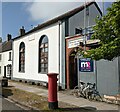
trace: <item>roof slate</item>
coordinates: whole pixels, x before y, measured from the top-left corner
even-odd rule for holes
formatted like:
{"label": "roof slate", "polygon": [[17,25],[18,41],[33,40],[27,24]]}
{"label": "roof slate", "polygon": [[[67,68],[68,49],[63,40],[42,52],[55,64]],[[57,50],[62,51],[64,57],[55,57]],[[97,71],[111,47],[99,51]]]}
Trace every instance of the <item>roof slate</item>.
{"label": "roof slate", "polygon": [[7,51],[12,50],[12,44],[13,40],[9,40],[11,41],[6,41],[0,44],[0,53],[3,52]]}

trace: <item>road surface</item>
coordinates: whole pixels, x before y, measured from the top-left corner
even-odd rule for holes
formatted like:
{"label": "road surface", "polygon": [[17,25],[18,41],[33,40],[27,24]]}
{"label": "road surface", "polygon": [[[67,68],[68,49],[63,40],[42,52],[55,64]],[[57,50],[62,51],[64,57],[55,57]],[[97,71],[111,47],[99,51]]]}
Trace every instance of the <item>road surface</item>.
{"label": "road surface", "polygon": [[[1,96],[0,96],[0,112],[2,110],[2,112],[16,112],[16,111],[19,111],[22,112],[23,110],[28,110],[26,107],[21,106],[21,105],[17,104],[16,103],[8,99]],[[9,111],[8,111],[9,110]],[[11,111],[10,111],[11,110]]]}

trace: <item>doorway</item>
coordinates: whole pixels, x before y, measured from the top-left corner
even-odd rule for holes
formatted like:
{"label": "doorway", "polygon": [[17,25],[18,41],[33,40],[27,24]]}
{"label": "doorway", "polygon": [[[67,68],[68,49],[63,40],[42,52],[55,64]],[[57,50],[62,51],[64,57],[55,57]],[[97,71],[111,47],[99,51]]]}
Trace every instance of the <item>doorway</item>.
{"label": "doorway", "polygon": [[6,79],[6,66],[4,66],[4,76]]}
{"label": "doorway", "polygon": [[75,55],[77,53],[73,52],[72,52],[69,57],[69,78],[70,84],[69,82],[70,86],[70,89],[72,89],[76,86],[78,85],[78,81],[77,70],[77,59]]}

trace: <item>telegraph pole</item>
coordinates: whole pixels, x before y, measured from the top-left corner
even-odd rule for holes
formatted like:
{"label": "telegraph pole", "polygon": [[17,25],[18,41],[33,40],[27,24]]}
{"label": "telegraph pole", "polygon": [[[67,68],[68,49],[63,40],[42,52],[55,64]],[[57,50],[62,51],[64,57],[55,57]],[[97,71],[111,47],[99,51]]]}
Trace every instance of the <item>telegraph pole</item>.
{"label": "telegraph pole", "polygon": [[102,0],[102,5],[103,15],[101,16],[104,16],[104,0]]}
{"label": "telegraph pole", "polygon": [[84,5],[84,37],[83,41],[84,45],[84,53],[86,50],[86,0],[85,0]]}

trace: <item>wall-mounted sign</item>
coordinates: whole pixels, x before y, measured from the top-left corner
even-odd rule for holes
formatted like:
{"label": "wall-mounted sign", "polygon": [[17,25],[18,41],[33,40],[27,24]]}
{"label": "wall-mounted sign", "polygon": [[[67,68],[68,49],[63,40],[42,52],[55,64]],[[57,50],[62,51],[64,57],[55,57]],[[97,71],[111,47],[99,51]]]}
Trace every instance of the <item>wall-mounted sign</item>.
{"label": "wall-mounted sign", "polygon": [[31,35],[33,36],[29,36],[28,39],[30,41],[36,40],[35,39],[35,35]]}
{"label": "wall-mounted sign", "polygon": [[81,36],[80,38],[72,39],[68,41],[68,48],[72,48],[76,47],[80,45],[80,42],[83,42],[83,38]]}
{"label": "wall-mounted sign", "polygon": [[79,62],[79,71],[82,72],[93,72],[94,68],[93,64],[93,60],[92,60],[89,58],[82,58],[84,59],[80,59]]}

